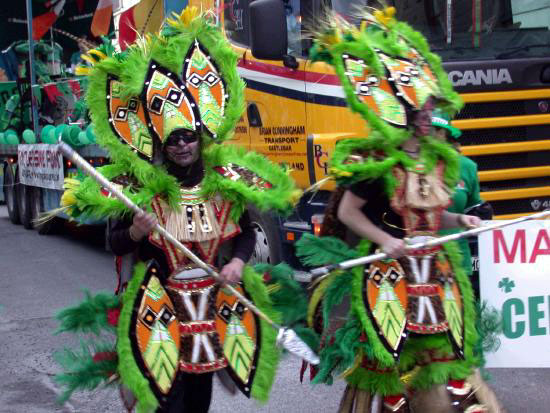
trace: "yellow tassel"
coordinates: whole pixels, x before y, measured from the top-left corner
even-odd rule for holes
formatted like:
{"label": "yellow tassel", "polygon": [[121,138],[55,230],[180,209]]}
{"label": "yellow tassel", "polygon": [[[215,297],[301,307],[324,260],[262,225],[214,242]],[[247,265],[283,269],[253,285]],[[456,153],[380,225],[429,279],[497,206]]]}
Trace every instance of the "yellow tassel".
{"label": "yellow tassel", "polygon": [[60,201],[60,205],[63,207],[69,207],[77,204],[77,199],[73,190],[68,190],[63,193],[63,194]]}
{"label": "yellow tassel", "polygon": [[91,72],[91,68],[83,66],[77,66],[75,70],[75,74],[79,76],[89,76]]}
{"label": "yellow tassel", "polygon": [[104,59],[107,58],[107,54],[106,56],[104,53],[97,49],[92,49],[88,51],[87,54],[97,57],[98,62],[99,61]]}
{"label": "yellow tassel", "polygon": [[406,385],[410,383],[413,379],[420,369],[419,365],[412,370],[400,376],[400,380]]}
{"label": "yellow tassel", "polygon": [[383,10],[378,10],[374,12],[374,16],[377,21],[385,26],[389,26],[395,22],[394,15],[396,14],[396,10],[395,7],[388,7]]}
{"label": "yellow tassel", "polygon": [[166,23],[173,27],[177,27],[181,25],[186,26],[190,25],[192,21],[200,15],[198,8],[195,6],[187,6],[179,15],[173,12],[174,19],[166,19]]}
{"label": "yellow tassel", "polygon": [[349,177],[353,176],[353,173],[348,171],[345,171],[334,168],[330,168],[330,173],[333,175],[340,177]]}

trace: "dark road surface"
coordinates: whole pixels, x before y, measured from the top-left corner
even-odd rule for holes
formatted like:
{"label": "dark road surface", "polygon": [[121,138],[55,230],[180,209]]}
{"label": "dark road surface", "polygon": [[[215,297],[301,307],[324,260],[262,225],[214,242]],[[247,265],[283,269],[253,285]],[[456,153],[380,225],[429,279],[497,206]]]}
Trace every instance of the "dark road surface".
{"label": "dark road surface", "polygon": [[[116,389],[109,388],[90,393],[77,393],[62,407],[54,401],[60,392],[52,378],[59,371],[52,358],[52,351],[76,344],[70,335],[52,335],[57,325],[52,317],[59,310],[80,301],[84,288],[93,292],[114,290],[115,282],[112,254],[104,251],[101,238],[96,231],[77,229],[65,230],[62,235],[40,236],[35,232],[11,224],[7,217],[6,206],[0,206],[0,413],[91,412],[123,412]],[[293,412],[318,413],[335,411],[344,385],[341,380],[331,387],[300,384],[298,374],[301,362],[289,356],[281,363],[269,404],[262,407],[241,395],[230,397],[216,384],[211,413]],[[491,384],[509,412],[534,413],[550,412],[550,369],[491,369],[492,379]],[[550,345],[540,351],[550,351]]]}

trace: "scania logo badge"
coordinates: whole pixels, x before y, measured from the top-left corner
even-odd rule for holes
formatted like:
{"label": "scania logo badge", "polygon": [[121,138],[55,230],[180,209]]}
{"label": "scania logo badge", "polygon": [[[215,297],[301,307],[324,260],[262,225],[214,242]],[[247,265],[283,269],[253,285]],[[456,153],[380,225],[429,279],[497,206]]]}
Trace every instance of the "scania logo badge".
{"label": "scania logo badge", "polygon": [[538,104],[539,110],[543,113],[544,113],[548,112],[550,104],[546,101],[540,101]]}

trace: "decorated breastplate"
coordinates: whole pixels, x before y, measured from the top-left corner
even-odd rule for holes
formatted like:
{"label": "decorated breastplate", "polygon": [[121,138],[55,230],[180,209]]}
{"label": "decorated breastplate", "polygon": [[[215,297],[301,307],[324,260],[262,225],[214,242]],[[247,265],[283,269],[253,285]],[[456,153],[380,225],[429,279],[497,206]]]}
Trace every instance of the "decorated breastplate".
{"label": "decorated breastplate", "polygon": [[444,165],[440,161],[433,170],[429,172],[424,171],[420,163],[417,168],[409,170],[401,166],[394,167],[392,172],[398,183],[396,190],[390,201],[393,210],[402,217],[407,237],[418,235],[435,234],[440,228],[441,215],[450,203],[450,196],[443,181]]}
{"label": "decorated breastplate", "polygon": [[[154,197],[152,204],[153,210],[162,226],[163,226],[181,242],[196,253],[208,264],[214,264],[220,245],[225,241],[241,232],[239,226],[230,219],[229,215],[231,208],[231,203],[218,197],[207,198],[201,195],[201,187],[198,185],[191,188],[180,188],[180,211],[173,211],[161,197]],[[157,233],[152,233],[149,238],[150,242],[159,247],[165,252],[170,269],[173,274],[180,272],[181,268],[189,266],[189,259]]]}
{"label": "decorated breastplate", "polygon": [[[447,333],[458,357],[463,356],[463,311],[462,298],[447,255],[440,246],[428,249],[416,250],[398,260],[378,261],[365,268],[364,285],[364,301],[379,336],[388,351],[397,359],[409,333],[427,334]],[[394,168],[393,173],[399,183],[391,202],[391,207],[402,217],[407,236],[413,244],[433,238],[440,227],[441,215],[449,203],[449,197],[443,182],[443,164],[439,163],[432,172],[426,173],[422,170],[408,170],[400,166]]]}

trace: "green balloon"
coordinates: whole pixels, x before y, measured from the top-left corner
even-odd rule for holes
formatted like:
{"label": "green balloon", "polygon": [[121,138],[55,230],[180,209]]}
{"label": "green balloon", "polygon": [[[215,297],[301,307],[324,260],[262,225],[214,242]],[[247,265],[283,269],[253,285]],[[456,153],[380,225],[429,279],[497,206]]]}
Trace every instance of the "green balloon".
{"label": "green balloon", "polygon": [[55,126],[51,125],[47,125],[42,128],[40,136],[41,138],[41,142],[46,143],[54,143],[55,137]]}
{"label": "green balloon", "polygon": [[24,141],[28,144],[32,144],[36,143],[36,138],[34,133],[35,132],[29,129],[25,129],[22,135]]}
{"label": "green balloon", "polygon": [[6,144],[6,142],[4,138],[4,133],[0,133],[0,144]]}
{"label": "green balloon", "polygon": [[80,133],[79,131],[78,138],[81,146],[82,145],[87,145],[91,143],[88,139],[87,134],[85,131],[81,131]]}
{"label": "green balloon", "polygon": [[64,124],[59,124],[61,125],[57,125],[55,129],[55,139],[57,142],[60,138],[67,143],[71,143],[64,140],[66,139],[63,139],[63,135],[65,131],[68,127],[68,125]]}
{"label": "green balloon", "polygon": [[91,144],[96,142],[96,138],[94,129],[93,125],[90,124],[86,129],[86,133],[87,137]]}
{"label": "green balloon", "polygon": [[13,130],[10,129],[5,132],[4,138],[7,144],[11,145],[15,145],[19,144],[19,139],[16,132]]}
{"label": "green balloon", "polygon": [[67,128],[69,136],[68,139],[71,144],[75,146],[80,146],[81,144],[79,139],[78,136],[81,131],[80,127],[76,125],[70,125],[68,129]]}

